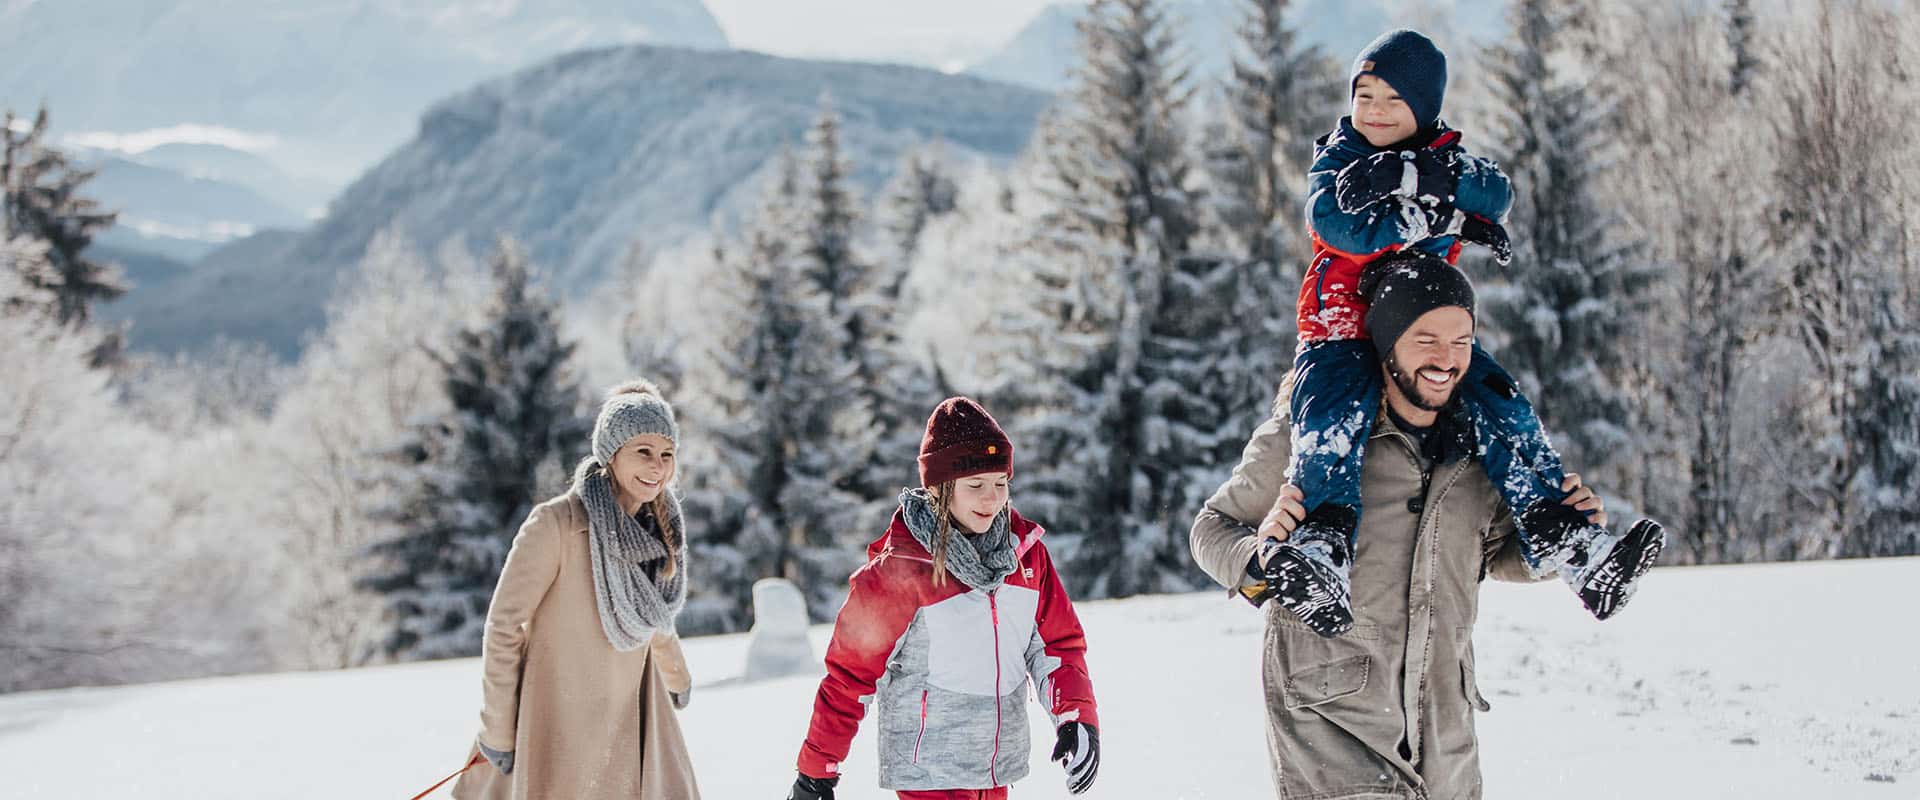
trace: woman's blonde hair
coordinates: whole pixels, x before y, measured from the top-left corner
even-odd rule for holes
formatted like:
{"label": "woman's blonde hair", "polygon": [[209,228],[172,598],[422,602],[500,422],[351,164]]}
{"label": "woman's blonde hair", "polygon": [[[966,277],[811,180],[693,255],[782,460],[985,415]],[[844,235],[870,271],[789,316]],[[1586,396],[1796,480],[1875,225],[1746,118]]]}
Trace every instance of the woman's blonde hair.
{"label": "woman's blonde hair", "polygon": [[673,577],[677,570],[676,566],[681,545],[679,531],[672,525],[670,503],[668,494],[669,489],[663,486],[660,492],[648,505],[654,516],[663,543],[667,552],[667,557],[660,574],[661,580]]}

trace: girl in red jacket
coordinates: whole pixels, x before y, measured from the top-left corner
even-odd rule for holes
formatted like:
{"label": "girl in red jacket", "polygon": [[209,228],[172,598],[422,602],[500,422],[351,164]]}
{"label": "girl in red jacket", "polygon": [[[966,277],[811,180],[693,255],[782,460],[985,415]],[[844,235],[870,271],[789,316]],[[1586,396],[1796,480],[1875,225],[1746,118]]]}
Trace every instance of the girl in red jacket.
{"label": "girl in red jacket", "polygon": [[851,576],[849,597],[838,615],[822,681],[789,800],[832,800],[844,758],[871,699],[878,712],[880,785],[909,800],[1001,800],[1009,785],[1027,774],[1030,743],[1025,702],[1029,681],[1057,727],[1052,759],[1064,765],[1070,792],[1080,794],[1093,783],[1099,763],[1096,705],[1085,663],[1085,638],[1078,618],[1040,538],[1044,530],[1008,506],[1013,446],[986,410],[966,397],[942,401],[929,419],[918,457],[922,488],[905,490],[888,530],[869,547],[869,562]]}

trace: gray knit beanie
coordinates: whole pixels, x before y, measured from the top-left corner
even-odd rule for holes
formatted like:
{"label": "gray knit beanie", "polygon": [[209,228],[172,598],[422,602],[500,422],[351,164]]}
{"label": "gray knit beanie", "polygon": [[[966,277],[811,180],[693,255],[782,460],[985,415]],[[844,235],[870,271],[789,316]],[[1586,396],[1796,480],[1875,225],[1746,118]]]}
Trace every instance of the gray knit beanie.
{"label": "gray knit beanie", "polygon": [[593,458],[601,465],[609,465],[618,449],[636,436],[649,433],[663,436],[678,446],[678,428],[673,409],[651,382],[636,379],[617,386],[610,390],[596,420],[592,441]]}

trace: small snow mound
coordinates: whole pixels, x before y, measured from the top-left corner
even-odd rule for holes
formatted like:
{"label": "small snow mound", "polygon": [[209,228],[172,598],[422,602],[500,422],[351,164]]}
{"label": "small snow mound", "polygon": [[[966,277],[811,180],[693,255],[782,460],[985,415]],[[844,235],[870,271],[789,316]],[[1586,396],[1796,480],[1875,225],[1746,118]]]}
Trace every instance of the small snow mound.
{"label": "small snow mound", "polygon": [[757,581],[753,588],[755,622],[750,634],[744,679],[752,681],[808,672],[817,670],[821,662],[814,657],[807,634],[809,622],[804,599],[799,589],[788,579],[768,578]]}

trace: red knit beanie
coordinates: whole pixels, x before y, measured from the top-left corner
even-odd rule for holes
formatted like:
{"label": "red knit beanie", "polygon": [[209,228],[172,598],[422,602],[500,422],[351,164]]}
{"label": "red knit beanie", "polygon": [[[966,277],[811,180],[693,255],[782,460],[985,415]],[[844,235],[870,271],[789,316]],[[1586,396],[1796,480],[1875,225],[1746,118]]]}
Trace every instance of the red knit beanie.
{"label": "red knit beanie", "polygon": [[987,411],[974,401],[965,397],[952,397],[940,403],[929,417],[918,460],[922,485],[931,488],[945,482],[972,475],[994,472],[1012,472],[1012,444],[1005,433]]}

